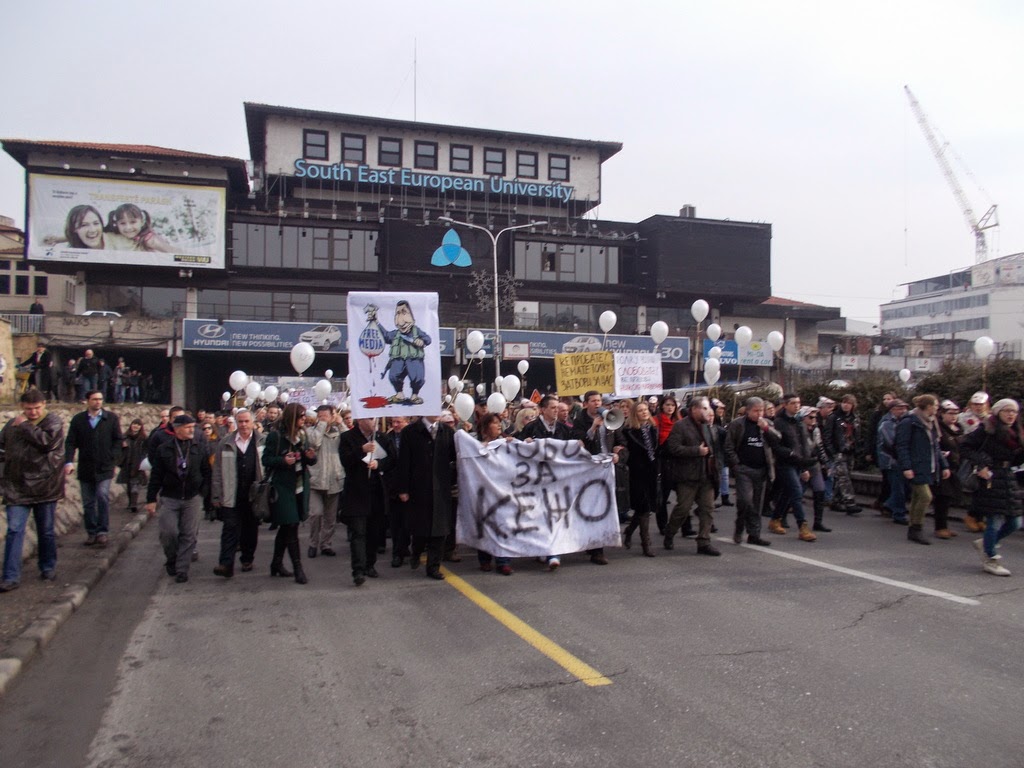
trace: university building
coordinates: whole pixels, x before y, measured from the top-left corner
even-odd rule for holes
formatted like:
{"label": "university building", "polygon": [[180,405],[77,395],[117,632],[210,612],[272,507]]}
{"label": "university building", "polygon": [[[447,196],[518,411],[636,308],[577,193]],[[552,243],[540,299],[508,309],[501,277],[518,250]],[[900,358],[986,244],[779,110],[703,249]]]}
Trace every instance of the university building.
{"label": "university building", "polygon": [[[26,264],[80,286],[65,313],[48,313],[40,337],[74,357],[86,345],[162,372],[173,400],[209,404],[218,401],[232,369],[267,377],[292,375],[287,352],[301,338],[319,349],[312,373],[347,370],[345,324],[348,291],[431,291],[440,294],[441,347],[446,371],[461,374],[466,367],[461,342],[471,328],[493,335],[494,260],[497,264],[503,373],[515,372],[518,357],[530,356],[529,389],[554,387],[553,354],[597,348],[652,350],[648,329],[658,319],[669,323],[670,337],[661,347],[666,388],[691,381],[696,325],[689,312],[694,299],[704,298],[727,335],[739,324],[751,325],[758,340],[774,329],[783,330],[789,344],[816,347],[816,321],[838,317],[838,309],[788,303],[771,297],[771,224],[700,219],[693,207],[635,222],[599,220],[594,213],[603,198],[602,165],[623,149],[618,143],[368,117],[248,103],[244,108],[250,160],[146,146],[3,139],[4,150],[26,168],[27,225]],[[603,311],[614,310],[619,322],[606,341],[597,326]],[[769,372],[771,354],[749,361],[744,373]],[[112,310],[122,317],[80,317],[87,310]],[[492,245],[490,234],[512,227]]]}

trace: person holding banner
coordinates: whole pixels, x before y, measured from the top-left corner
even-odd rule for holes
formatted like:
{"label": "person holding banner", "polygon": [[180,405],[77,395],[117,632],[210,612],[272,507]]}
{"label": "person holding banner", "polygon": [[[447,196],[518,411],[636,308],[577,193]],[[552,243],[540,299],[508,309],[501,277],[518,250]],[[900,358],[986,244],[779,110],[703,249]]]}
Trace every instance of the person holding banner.
{"label": "person holding banner", "polygon": [[634,514],[625,530],[623,544],[630,549],[632,533],[639,529],[643,556],[654,557],[649,531],[649,513],[659,504],[658,485],[658,439],[657,428],[651,418],[649,407],[645,401],[641,401],[632,410],[624,432],[628,453],[630,505]]}
{"label": "person holding banner", "polygon": [[[509,442],[512,437],[506,437],[503,433],[501,416],[493,413],[486,413],[479,419],[477,427],[478,437],[482,443],[486,444],[496,441]],[[495,556],[483,550],[478,550],[477,553],[480,570],[489,573],[495,566],[499,574],[507,576],[512,575],[511,557]],[[539,419],[532,423],[539,423]]]}
{"label": "person holding banner", "polygon": [[[619,465],[620,453],[626,449],[622,438],[614,435],[609,439],[602,414],[603,398],[595,389],[584,393],[583,408],[574,421],[573,436],[581,441],[592,455],[611,453],[613,465]],[[599,565],[607,565],[608,561],[602,547],[586,551],[592,563]]]}
{"label": "person holding banner", "polygon": [[412,540],[410,565],[414,570],[419,566],[422,554],[426,551],[427,557],[426,575],[431,579],[444,580],[440,565],[445,539],[451,532],[454,513],[452,491],[456,481],[454,430],[437,417],[427,416],[413,421],[403,431],[398,460],[395,485],[401,502],[407,503]]}
{"label": "person holding banner", "polygon": [[713,413],[708,397],[698,397],[691,402],[688,415],[680,420],[673,426],[665,445],[668,453],[673,462],[673,473],[677,481],[677,503],[668,522],[664,539],[664,548],[670,550],[674,548],[673,540],[681,525],[684,516],[688,516],[692,506],[696,501],[699,520],[699,529],[697,539],[697,554],[720,557],[721,552],[711,544],[710,539],[714,506],[714,493],[720,479],[718,466],[719,460],[716,441],[710,429]]}
{"label": "person holding banner", "polygon": [[379,546],[385,544],[386,491],[383,476],[394,467],[395,459],[393,444],[388,436],[376,429],[376,418],[360,418],[355,421],[355,428],[341,434],[338,443],[344,477],[344,500],[341,511],[342,519],[349,528],[352,579],[357,587],[365,583],[366,577],[375,578],[379,575],[375,567]]}

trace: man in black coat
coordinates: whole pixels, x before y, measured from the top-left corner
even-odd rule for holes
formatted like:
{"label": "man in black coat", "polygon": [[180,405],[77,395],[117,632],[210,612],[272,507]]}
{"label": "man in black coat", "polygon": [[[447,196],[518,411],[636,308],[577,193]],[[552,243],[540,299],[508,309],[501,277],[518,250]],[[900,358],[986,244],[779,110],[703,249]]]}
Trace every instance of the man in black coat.
{"label": "man in black coat", "polygon": [[[338,446],[342,466],[345,472],[344,490],[342,496],[341,517],[349,529],[349,538],[353,584],[360,586],[365,583],[366,577],[377,578],[376,563],[378,548],[386,542],[385,524],[386,510],[384,475],[392,471],[395,460],[393,445],[389,437],[375,428],[376,418],[362,418],[356,420],[354,427],[341,435]],[[363,460],[367,456],[371,457],[368,463]]]}
{"label": "man in black coat", "polygon": [[75,468],[74,462],[76,450],[78,454],[78,475],[82,498],[84,521],[87,534],[86,546],[97,545],[103,547],[107,546],[109,531],[109,505],[110,485],[120,458],[123,439],[118,416],[103,408],[104,397],[100,391],[94,389],[86,392],[87,410],[76,414],[69,424],[65,448],[65,473],[70,475]]}
{"label": "man in black coat", "polygon": [[454,508],[452,494],[456,479],[454,432],[450,426],[439,421],[437,417],[424,417],[413,421],[403,429],[395,485],[400,501],[407,503],[412,539],[411,568],[417,568],[424,550],[427,555],[426,576],[440,580],[445,577],[439,570],[445,538],[449,535]]}
{"label": "man in black coat", "polygon": [[[599,392],[592,390],[585,393],[583,400],[583,408],[574,420],[572,436],[580,440],[592,455],[611,453],[616,479],[616,496],[620,496],[620,491],[623,487],[622,478],[625,471],[625,456],[622,457],[622,464],[620,469],[620,455],[626,448],[621,432],[614,430],[610,431],[606,428],[602,414],[603,398]],[[604,553],[604,547],[586,550],[593,564],[605,565],[609,562]],[[549,561],[549,568],[557,559]],[[622,519],[622,511],[620,505],[620,522]],[[628,478],[624,485],[628,489]]]}
{"label": "man in black coat", "polygon": [[559,402],[557,397],[553,395],[545,395],[541,400],[539,406],[540,416],[525,426],[515,437],[521,440],[536,439],[555,439],[567,441],[573,439],[572,430],[565,424],[558,420],[558,410]]}
{"label": "man in black coat", "polygon": [[22,368],[30,368],[33,382],[38,390],[44,394],[47,398],[54,399],[55,395],[53,391],[54,384],[53,367],[53,360],[50,353],[43,344],[38,344],[35,353],[20,364]]}
{"label": "man in black coat", "polygon": [[720,479],[717,441],[709,428],[714,415],[709,400],[705,396],[692,400],[688,414],[674,424],[665,444],[665,449],[673,464],[672,476],[677,480],[677,503],[673,510],[666,529],[664,548],[670,550],[674,548],[673,539],[695,501],[698,509],[699,529],[697,540],[697,553],[705,555],[718,556],[722,553],[710,543],[710,534],[713,520],[714,500],[714,491]]}

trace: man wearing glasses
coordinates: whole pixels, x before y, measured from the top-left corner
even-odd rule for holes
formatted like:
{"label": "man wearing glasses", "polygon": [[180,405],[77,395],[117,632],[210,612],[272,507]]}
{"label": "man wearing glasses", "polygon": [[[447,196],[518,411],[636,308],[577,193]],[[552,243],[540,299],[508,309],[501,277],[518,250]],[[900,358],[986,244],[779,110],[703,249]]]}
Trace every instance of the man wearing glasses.
{"label": "man wearing glasses", "polygon": [[105,547],[108,543],[109,527],[109,501],[110,485],[119,460],[123,438],[118,417],[103,407],[104,398],[100,391],[93,389],[86,393],[87,410],[76,414],[69,424],[65,448],[65,474],[70,475],[75,469],[74,459],[77,450],[78,456],[78,476],[82,498],[84,522],[87,535],[84,545]]}

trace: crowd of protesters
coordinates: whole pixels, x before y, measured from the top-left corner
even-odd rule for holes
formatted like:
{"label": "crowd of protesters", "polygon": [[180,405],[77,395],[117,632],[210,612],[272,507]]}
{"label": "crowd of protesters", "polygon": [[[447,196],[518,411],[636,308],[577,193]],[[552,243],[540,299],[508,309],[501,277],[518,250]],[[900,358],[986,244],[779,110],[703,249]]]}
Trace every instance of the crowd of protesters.
{"label": "crowd of protesters", "polygon": [[[158,516],[165,571],[179,583],[189,581],[202,517],[223,522],[216,575],[226,578],[253,570],[261,522],[276,532],[269,574],[308,583],[302,560],[303,539],[307,558],[337,556],[334,539],[343,523],[355,586],[379,577],[378,558],[391,545],[390,566],[419,568],[426,556],[426,576],[442,580],[441,562],[460,562],[455,532],[458,487],[454,433],[465,429],[483,442],[512,439],[578,441],[590,454],[610,456],[624,547],[630,549],[637,534],[642,556],[656,557],[650,524],[652,514],[664,549],[673,550],[677,537],[695,538],[696,554],[715,557],[723,554],[712,542],[716,515],[735,505],[731,540],[763,548],[792,531],[807,544],[830,532],[826,510],[854,516],[864,511],[855,499],[852,468],[859,459],[877,464],[884,482],[874,508],[897,526],[906,526],[908,542],[931,545],[923,526],[931,508],[936,540],[953,539],[949,510],[970,491],[964,526],[982,537],[973,543],[988,574],[1010,576],[998,550],[1000,541],[1020,527],[1024,436],[1017,402],[1005,398],[989,406],[987,394],[976,392],[964,412],[952,401],[921,393],[909,404],[889,392],[866,425],[860,420],[854,395],[805,404],[793,393],[772,401],[750,396],[731,420],[718,399],[697,396],[682,404],[670,395],[617,399],[593,391],[578,399],[549,395],[490,414],[482,396],[471,419],[461,420],[452,407],[428,417],[353,420],[349,410],[325,403],[312,411],[296,403],[214,412],[167,408],[149,436],[138,419],[123,432],[117,415],[103,407],[108,395],[96,385],[83,393],[87,407],[64,428],[59,418],[46,412],[44,392],[33,387],[21,397],[22,412],[0,431],[7,464],[1,486],[9,517],[1,592],[18,587],[25,523],[34,514],[40,535],[39,566],[42,579],[53,579],[57,560],[52,518],[66,478],[77,472],[83,500],[87,546],[106,547],[110,482],[125,484],[130,508],[136,510],[144,493],[147,513]],[[477,552],[480,570],[512,575],[513,560]],[[266,521],[255,516],[261,483],[270,509]],[[609,564],[602,547],[585,552],[592,564]],[[561,567],[561,552],[540,559],[549,572]]]}
{"label": "crowd of protesters", "polygon": [[85,401],[86,393],[95,390],[101,392],[107,403],[134,403],[159,402],[161,393],[153,375],[128,365],[123,357],[119,357],[113,364],[95,354],[93,349],[86,349],[79,358],[70,357],[62,364],[58,364],[46,346],[40,343],[34,353],[18,365],[19,369],[28,374],[28,383],[43,393],[46,399],[72,403]]}

